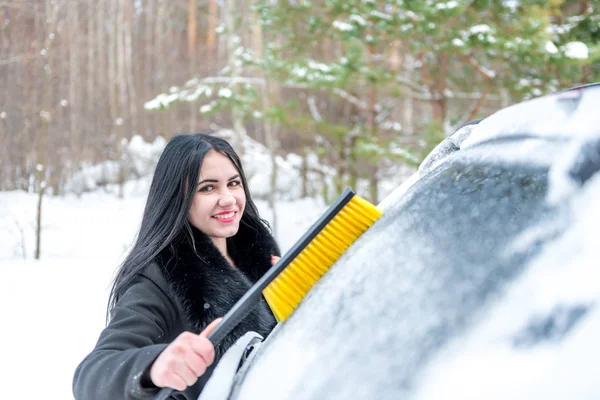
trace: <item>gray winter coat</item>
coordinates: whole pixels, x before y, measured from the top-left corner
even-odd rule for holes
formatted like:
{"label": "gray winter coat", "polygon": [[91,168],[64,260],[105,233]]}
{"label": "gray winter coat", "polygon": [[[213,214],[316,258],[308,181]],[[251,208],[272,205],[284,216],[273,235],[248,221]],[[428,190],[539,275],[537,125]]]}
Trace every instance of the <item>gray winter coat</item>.
{"label": "gray winter coat", "polygon": [[[73,382],[73,392],[76,400],[124,400],[161,398],[162,393],[158,388],[142,386],[142,376],[168,344],[184,331],[199,333],[213,320],[224,315],[234,304],[271,266],[270,255],[279,255],[279,250],[272,236],[258,237],[257,233],[241,226],[235,238],[228,239],[228,251],[236,266],[229,264],[208,238],[198,230],[194,230],[196,253],[187,239],[180,239],[143,270],[112,309],[110,322],[102,332],[94,349],[76,369]],[[183,392],[176,392],[168,398],[177,399],[196,400],[222,354],[240,337],[248,331],[254,331],[266,337],[275,325],[275,320],[264,299],[216,348],[215,362],[197,382]]]}

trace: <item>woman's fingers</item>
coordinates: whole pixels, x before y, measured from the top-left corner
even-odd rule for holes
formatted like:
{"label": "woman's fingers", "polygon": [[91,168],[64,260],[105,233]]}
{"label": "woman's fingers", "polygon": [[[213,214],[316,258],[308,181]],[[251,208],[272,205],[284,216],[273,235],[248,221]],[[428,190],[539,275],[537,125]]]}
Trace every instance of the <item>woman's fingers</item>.
{"label": "woman's fingers", "polygon": [[214,320],[198,335],[205,337],[209,337],[208,336],[216,327],[223,319],[224,318],[218,318]]}
{"label": "woman's fingers", "polygon": [[[197,381],[198,377],[195,372],[191,369],[187,362],[178,362],[175,367],[174,376],[178,377],[187,385],[183,388],[193,385]],[[187,358],[189,355],[184,356]]]}
{"label": "woman's fingers", "polygon": [[186,357],[186,364],[194,374],[196,378],[203,375],[206,371],[207,367],[211,364],[205,361],[206,356],[201,355],[195,352],[190,352]]}
{"label": "woman's fingers", "polygon": [[159,387],[168,387],[181,391],[186,390],[187,386],[183,379],[176,375],[173,375],[165,385],[160,386],[156,385]]}
{"label": "woman's fingers", "polygon": [[151,368],[150,375],[151,379],[155,386],[160,387],[171,387],[178,390],[184,390],[188,385],[185,378],[186,374],[182,371],[183,367],[181,362],[176,357],[170,356],[170,354],[165,353],[163,358],[159,356]]}
{"label": "woman's fingers", "polygon": [[213,321],[198,335],[191,340],[192,347],[197,355],[198,355],[204,360],[205,364],[205,368],[209,366],[213,363],[215,354],[214,345],[207,338],[210,333],[214,330],[223,319],[224,318],[218,318]]}
{"label": "woman's fingers", "polygon": [[214,362],[215,353],[214,346],[207,337],[221,321],[221,317],[212,322],[199,334],[194,334],[190,332],[184,332],[177,337],[173,342],[166,347],[153,364],[150,370],[150,377],[153,383],[158,387],[169,387],[179,390],[185,390],[185,388],[192,385],[197,381],[198,377],[203,375],[208,367]]}
{"label": "woman's fingers", "polygon": [[184,332],[175,339],[159,356],[153,364],[150,371],[150,377],[153,383],[158,387],[171,387],[179,390],[183,390],[191,383],[193,384],[197,378],[187,366],[185,363],[186,353],[190,353],[189,336],[193,334]]}
{"label": "woman's fingers", "polygon": [[215,353],[213,344],[206,337],[198,335],[191,341],[191,345],[194,353],[203,359],[204,363],[208,366],[212,364],[214,360]]}

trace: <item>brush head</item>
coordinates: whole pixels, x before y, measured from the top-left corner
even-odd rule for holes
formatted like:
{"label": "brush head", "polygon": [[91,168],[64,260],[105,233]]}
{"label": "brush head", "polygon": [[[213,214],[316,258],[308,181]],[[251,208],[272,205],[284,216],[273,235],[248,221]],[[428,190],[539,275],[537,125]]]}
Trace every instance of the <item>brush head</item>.
{"label": "brush head", "polygon": [[208,337],[215,346],[244,318],[248,315],[264,295],[277,320],[282,322],[291,314],[314,284],[324,275],[331,266],[361,234],[383,214],[376,207],[358,196],[349,188],[343,193],[284,256],[270,269],[238,300]]}
{"label": "brush head", "polygon": [[301,240],[278,263],[287,263],[287,266],[275,265],[274,269],[282,269],[262,292],[276,318],[280,322],[288,318],[313,286],[364,231],[368,229],[382,214],[380,210],[364,199],[358,196],[348,188],[344,193],[313,226]]}

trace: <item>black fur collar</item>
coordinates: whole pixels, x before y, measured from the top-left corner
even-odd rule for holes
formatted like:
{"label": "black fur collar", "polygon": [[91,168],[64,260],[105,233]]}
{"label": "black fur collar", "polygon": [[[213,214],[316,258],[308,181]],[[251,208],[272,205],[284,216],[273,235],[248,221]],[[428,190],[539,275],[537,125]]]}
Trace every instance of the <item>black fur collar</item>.
{"label": "black fur collar", "polygon": [[[210,238],[197,229],[192,227],[194,239],[193,245],[188,236],[183,235],[159,255],[157,262],[162,268],[187,322],[195,332],[200,332],[213,320],[224,315],[271,266],[270,255],[281,255],[274,239],[265,229],[260,233],[240,222],[240,228],[235,236],[227,239],[229,254],[236,266],[235,268],[223,257]],[[216,348],[217,354],[221,354],[249,330],[256,331],[264,337],[272,330],[276,322],[264,298],[261,302]]]}

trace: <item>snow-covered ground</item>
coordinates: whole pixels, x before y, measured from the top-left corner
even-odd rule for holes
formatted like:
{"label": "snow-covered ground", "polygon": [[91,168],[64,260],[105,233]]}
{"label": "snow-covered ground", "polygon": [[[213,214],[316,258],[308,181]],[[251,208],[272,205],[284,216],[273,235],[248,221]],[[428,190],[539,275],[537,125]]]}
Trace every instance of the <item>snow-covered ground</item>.
{"label": "snow-covered ground", "polygon": [[[49,399],[72,399],[71,388],[72,375],[78,363],[93,347],[103,327],[109,287],[114,271],[134,238],[143,210],[148,179],[127,183],[125,199],[119,200],[114,193],[106,193],[102,190],[78,196],[45,197],[43,207],[42,261],[33,260],[35,248],[35,223],[37,195],[20,192],[0,192],[0,305],[3,322],[0,337],[3,348],[2,398],[10,399],[43,397]],[[320,215],[326,207],[317,200],[278,201],[278,227],[277,236],[282,250],[289,248]],[[270,212],[264,200],[256,202],[263,217],[271,221]]]}

